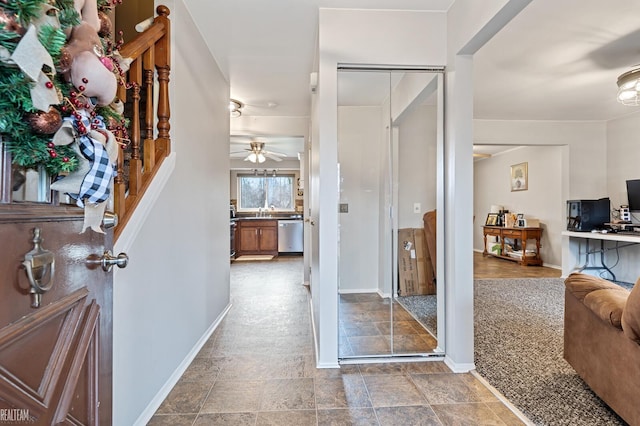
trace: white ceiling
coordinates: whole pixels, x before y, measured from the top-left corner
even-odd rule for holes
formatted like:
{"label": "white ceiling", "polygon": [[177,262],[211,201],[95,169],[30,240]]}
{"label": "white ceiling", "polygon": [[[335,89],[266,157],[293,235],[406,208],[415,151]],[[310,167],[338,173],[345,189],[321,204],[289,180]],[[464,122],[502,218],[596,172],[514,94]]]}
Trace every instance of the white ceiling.
{"label": "white ceiling", "polygon": [[[615,101],[617,76],[640,62],[640,2],[620,0],[605,2],[601,0],[534,0],[500,32],[474,56],[474,116],[481,119],[582,120],[608,120],[639,111],[638,107],[622,106]],[[447,10],[454,0],[245,0],[219,1],[185,0],[219,65],[230,83],[232,97],[245,103],[244,116],[310,116],[309,76],[312,72],[317,32],[318,7],[369,9],[422,10]]]}

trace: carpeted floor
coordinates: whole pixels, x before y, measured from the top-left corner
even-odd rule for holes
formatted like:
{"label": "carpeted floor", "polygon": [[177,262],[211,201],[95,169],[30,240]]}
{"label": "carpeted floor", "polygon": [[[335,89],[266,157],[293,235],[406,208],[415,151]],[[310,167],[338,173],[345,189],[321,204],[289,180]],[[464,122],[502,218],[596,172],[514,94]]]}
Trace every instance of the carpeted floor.
{"label": "carpeted floor", "polygon": [[437,337],[437,304],[436,295],[418,295],[414,296],[401,296],[396,299],[400,304],[404,306],[406,310],[413,314],[416,319],[428,330],[432,333],[434,337]]}
{"label": "carpeted floor", "polygon": [[532,421],[537,425],[622,425],[626,424],[594,394],[562,357],[563,345],[564,286],[561,278],[496,279],[475,280],[475,361],[477,371]]}

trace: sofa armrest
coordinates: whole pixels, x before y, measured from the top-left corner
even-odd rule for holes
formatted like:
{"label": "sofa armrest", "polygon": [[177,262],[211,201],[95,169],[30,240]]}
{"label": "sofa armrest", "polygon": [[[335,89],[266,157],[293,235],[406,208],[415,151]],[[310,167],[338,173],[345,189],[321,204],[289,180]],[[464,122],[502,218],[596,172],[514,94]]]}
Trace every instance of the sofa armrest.
{"label": "sofa armrest", "polygon": [[629,295],[622,318],[622,327],[626,336],[637,343],[640,343],[640,278],[638,280],[632,289]]}
{"label": "sofa armrest", "polygon": [[565,280],[565,287],[579,300],[583,303],[585,296],[593,291],[604,289],[621,289],[622,287],[604,279],[590,275],[579,273],[571,273]]}
{"label": "sofa armrest", "polygon": [[626,289],[622,288],[613,289],[611,288],[605,288],[592,291],[586,295],[583,301],[584,305],[592,311],[601,320],[617,328],[622,329],[621,322],[622,315],[624,310],[629,293]]}

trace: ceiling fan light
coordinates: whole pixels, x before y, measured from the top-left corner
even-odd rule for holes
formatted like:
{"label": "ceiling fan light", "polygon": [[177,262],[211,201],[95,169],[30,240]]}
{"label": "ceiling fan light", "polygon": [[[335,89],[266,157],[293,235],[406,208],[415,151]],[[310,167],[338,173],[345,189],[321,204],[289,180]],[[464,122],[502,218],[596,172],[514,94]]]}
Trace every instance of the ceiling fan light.
{"label": "ceiling fan light", "polygon": [[243,103],[234,99],[230,99],[228,107],[230,114],[231,117],[240,117],[242,113],[241,114],[241,110],[244,106],[245,105]]}
{"label": "ceiling fan light", "polygon": [[257,157],[256,153],[250,153],[247,157],[246,159],[251,162],[256,163],[258,159],[258,155]]}
{"label": "ceiling fan light", "polygon": [[635,68],[619,76],[617,82],[618,89],[617,96],[618,102],[627,105],[635,106],[640,105],[640,68]]}
{"label": "ceiling fan light", "polygon": [[266,158],[265,157],[262,153],[258,153],[257,155],[257,159],[259,163],[261,163],[265,162]]}

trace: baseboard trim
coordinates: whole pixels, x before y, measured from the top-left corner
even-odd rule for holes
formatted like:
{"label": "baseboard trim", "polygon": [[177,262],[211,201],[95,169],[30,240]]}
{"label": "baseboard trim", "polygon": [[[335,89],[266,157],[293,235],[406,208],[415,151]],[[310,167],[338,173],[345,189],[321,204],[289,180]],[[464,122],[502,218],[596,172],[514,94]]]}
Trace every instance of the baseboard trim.
{"label": "baseboard trim", "polygon": [[[309,311],[311,322],[313,338],[315,355],[315,359],[318,360],[319,358],[319,349],[317,335],[316,330],[316,326],[314,318],[313,300],[310,296],[309,299],[309,307],[310,311]],[[316,368],[318,368],[318,366],[316,363]]]}
{"label": "baseboard trim", "polygon": [[191,363],[216,329],[229,311],[232,305],[228,304],[224,310],[206,331],[179,365],[143,411],[134,423],[134,426],[145,426],[150,420],[182,376]]}
{"label": "baseboard trim", "polygon": [[370,293],[376,293],[380,294],[379,290],[376,288],[371,288],[369,289],[353,289],[339,290],[338,293],[341,294],[351,294]]}
{"label": "baseboard trim", "polygon": [[475,369],[475,363],[457,363],[450,358],[449,356],[445,356],[444,363],[455,373],[467,373]]}

